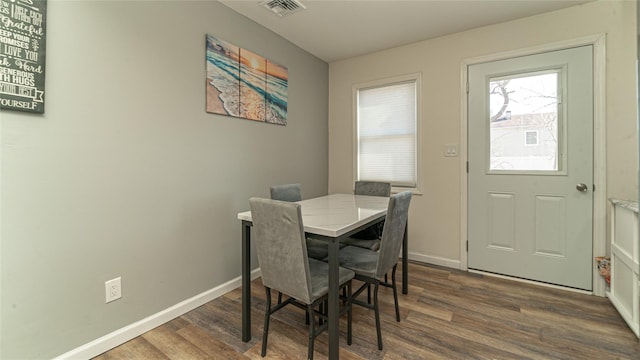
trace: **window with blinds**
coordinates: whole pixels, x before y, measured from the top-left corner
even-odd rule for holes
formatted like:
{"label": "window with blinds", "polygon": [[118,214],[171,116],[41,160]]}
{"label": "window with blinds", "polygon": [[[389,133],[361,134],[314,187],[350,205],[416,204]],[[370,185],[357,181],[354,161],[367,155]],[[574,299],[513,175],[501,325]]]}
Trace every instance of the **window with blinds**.
{"label": "window with blinds", "polygon": [[394,187],[416,188],[418,183],[417,158],[418,139],[417,134],[418,100],[419,76],[413,75],[402,79],[395,79],[387,82],[355,87],[356,96],[357,150],[356,158],[357,166],[357,179],[361,180],[390,182]]}

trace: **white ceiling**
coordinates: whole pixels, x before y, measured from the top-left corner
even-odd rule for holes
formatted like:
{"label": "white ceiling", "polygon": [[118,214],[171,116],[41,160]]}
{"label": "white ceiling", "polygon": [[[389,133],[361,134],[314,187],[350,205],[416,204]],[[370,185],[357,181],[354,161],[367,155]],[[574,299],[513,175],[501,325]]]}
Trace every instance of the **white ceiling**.
{"label": "white ceiling", "polygon": [[581,4],[592,0],[380,0],[300,0],[306,9],[281,18],[260,5],[263,0],[218,0],[223,4],[278,34],[310,53],[327,62],[339,60],[415,42],[488,25],[512,20]]}

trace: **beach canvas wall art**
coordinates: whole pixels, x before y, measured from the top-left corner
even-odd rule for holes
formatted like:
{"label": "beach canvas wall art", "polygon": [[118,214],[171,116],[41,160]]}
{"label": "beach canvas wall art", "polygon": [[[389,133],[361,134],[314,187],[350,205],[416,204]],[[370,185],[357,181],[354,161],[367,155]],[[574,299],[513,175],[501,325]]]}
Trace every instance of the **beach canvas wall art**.
{"label": "beach canvas wall art", "polygon": [[210,35],[206,36],[206,111],[210,113],[219,114],[280,125],[286,125],[287,119],[288,69],[248,50],[239,47]]}

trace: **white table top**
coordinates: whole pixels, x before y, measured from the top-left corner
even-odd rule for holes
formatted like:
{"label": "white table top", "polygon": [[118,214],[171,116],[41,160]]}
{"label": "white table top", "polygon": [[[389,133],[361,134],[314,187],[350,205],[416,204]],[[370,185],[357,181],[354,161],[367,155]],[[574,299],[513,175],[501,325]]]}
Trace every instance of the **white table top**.
{"label": "white table top", "polygon": [[[301,209],[304,227],[305,232],[315,234],[333,237],[338,237],[360,226],[382,217],[386,215],[389,199],[386,197],[370,196],[347,194],[335,194],[296,202],[302,205]],[[237,217],[239,220],[252,221],[251,211],[238,213]]]}

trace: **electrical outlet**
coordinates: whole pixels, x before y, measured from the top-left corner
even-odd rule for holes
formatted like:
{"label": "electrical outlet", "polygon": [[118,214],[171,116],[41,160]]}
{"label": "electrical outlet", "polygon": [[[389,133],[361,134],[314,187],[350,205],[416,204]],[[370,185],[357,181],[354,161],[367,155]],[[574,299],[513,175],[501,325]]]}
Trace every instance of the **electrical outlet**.
{"label": "electrical outlet", "polygon": [[119,277],[105,282],[106,302],[107,303],[121,298],[122,296],[121,281],[121,277]]}

